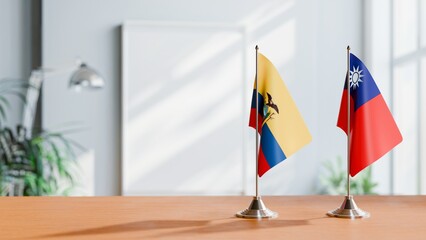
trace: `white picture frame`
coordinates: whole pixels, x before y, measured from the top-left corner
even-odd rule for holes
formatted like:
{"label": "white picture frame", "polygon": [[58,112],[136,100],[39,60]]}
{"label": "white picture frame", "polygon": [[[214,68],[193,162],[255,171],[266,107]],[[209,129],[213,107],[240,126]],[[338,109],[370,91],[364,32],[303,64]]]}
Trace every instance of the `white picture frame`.
{"label": "white picture frame", "polygon": [[246,148],[248,114],[251,100],[246,97],[253,80],[246,77],[246,32],[244,27],[233,25],[211,23],[128,21],[122,27],[121,139],[122,157],[121,171],[122,179],[121,190],[123,195],[244,195],[246,182]]}

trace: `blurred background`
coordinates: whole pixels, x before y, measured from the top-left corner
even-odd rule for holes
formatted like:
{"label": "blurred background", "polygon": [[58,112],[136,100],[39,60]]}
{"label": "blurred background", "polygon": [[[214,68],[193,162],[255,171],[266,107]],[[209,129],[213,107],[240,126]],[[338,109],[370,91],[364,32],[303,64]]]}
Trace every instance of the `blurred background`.
{"label": "blurred background", "polygon": [[[314,141],[267,173],[260,179],[260,194],[268,195],[340,194],[344,192],[346,161],[346,136],[336,125],[346,70],[346,46],[351,45],[351,51],[367,65],[390,108],[404,138],[403,142],[353,180],[353,190],[359,194],[426,194],[426,188],[426,127],[426,99],[421,93],[426,91],[426,3],[422,0],[320,0],[251,0],[213,1],[179,0],[173,1],[122,0],[0,0],[0,95],[2,118],[1,178],[3,195],[254,195],[255,161],[255,133],[247,126],[255,69],[255,44],[276,66],[294,99],[312,134]],[[105,85],[101,89],[75,91],[69,87],[76,59],[84,60],[103,80]],[[17,124],[25,124],[25,111],[33,114],[34,127],[16,129]],[[36,72],[43,83],[39,88],[29,80]],[[23,129],[33,134],[22,133]]]}

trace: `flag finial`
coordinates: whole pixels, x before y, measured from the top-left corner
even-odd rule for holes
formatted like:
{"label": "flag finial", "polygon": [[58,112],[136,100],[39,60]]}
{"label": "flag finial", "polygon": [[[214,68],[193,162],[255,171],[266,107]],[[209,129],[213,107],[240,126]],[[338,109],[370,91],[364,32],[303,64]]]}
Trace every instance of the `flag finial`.
{"label": "flag finial", "polygon": [[348,44],[347,49],[349,51],[351,49],[349,45]]}
{"label": "flag finial", "polygon": [[259,48],[257,44],[255,47],[255,50],[258,50]]}

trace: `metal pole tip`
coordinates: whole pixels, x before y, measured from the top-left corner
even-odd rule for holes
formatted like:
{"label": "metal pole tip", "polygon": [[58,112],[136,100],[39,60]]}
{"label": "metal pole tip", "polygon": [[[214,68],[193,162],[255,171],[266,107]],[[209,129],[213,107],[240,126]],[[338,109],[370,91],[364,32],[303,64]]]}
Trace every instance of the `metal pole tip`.
{"label": "metal pole tip", "polygon": [[349,45],[347,46],[347,50],[350,50],[351,49]]}
{"label": "metal pole tip", "polygon": [[257,51],[259,49],[258,45],[256,45],[255,48]]}

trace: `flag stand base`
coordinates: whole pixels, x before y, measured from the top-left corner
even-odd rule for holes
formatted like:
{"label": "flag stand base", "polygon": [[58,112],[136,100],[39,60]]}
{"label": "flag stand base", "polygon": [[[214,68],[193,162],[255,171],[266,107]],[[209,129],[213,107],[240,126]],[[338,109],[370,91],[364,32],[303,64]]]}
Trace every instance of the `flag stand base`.
{"label": "flag stand base", "polygon": [[353,219],[358,218],[366,218],[371,217],[369,213],[364,211],[359,208],[358,207],[355,202],[352,195],[348,195],[350,196],[345,196],[345,198],[340,208],[327,212],[327,215],[331,217],[345,218],[349,218]]}
{"label": "flag stand base", "polygon": [[258,219],[267,218],[276,218],[278,215],[278,213],[272,211],[267,208],[263,202],[260,197],[254,197],[249,207],[246,209],[237,213],[236,216],[242,218],[254,218]]}

